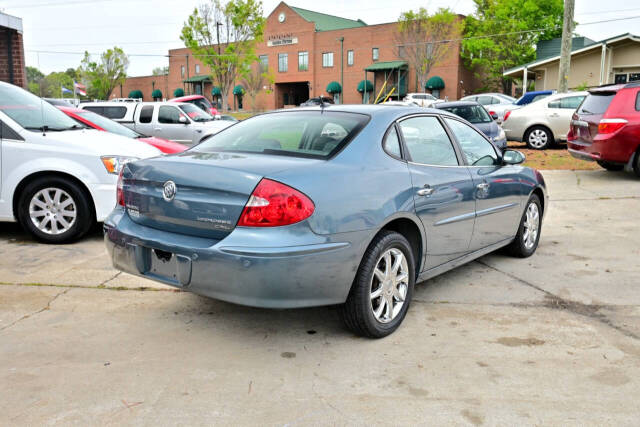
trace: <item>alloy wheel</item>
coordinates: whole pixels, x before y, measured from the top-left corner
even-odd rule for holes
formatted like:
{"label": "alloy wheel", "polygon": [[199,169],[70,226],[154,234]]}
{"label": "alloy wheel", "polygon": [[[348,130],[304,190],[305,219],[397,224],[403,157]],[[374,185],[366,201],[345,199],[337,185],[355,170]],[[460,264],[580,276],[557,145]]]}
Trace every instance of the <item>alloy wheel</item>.
{"label": "alloy wheel", "polygon": [[402,251],[395,248],[390,248],[383,253],[376,265],[371,281],[370,293],[371,307],[374,316],[376,320],[382,323],[387,323],[392,321],[401,311],[407,295],[409,284],[409,273],[407,260]]}
{"label": "alloy wheel", "polygon": [[527,250],[531,250],[536,243],[538,235],[540,223],[540,219],[538,205],[535,203],[530,203],[527,208],[525,216],[524,229],[523,237],[522,237],[524,246]]}
{"label": "alloy wheel", "polygon": [[32,222],[38,229],[44,233],[51,235],[58,235],[67,232],[76,223],[77,211],[76,204],[73,198],[65,191],[59,188],[50,187],[41,190],[34,194],[29,205],[29,215]]}

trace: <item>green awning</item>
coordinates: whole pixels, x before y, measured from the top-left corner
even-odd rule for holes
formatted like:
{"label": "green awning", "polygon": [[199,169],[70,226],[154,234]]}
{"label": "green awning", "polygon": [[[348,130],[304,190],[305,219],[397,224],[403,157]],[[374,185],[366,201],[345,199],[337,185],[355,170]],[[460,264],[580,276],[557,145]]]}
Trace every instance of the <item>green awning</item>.
{"label": "green awning", "polygon": [[245,91],[242,85],[238,85],[234,87],[233,92],[234,95],[244,95]]}
{"label": "green awning", "polygon": [[211,79],[209,75],[197,75],[186,79],[182,81],[184,82],[189,83],[211,83]]}
{"label": "green awning", "polygon": [[163,96],[161,90],[157,89],[154,89],[152,93],[152,98],[157,99],[162,98]]}
{"label": "green awning", "polygon": [[220,87],[216,86],[212,88],[211,92],[212,96],[220,96],[222,95]]}
{"label": "green awning", "polygon": [[128,96],[130,98],[141,99],[143,98],[143,94],[142,91],[138,90],[131,90]]}
{"label": "green awning", "polygon": [[341,93],[342,92],[342,88],[340,84],[341,83],[335,82],[337,81],[333,81],[329,83],[326,89],[327,92],[331,94]]}
{"label": "green awning", "polygon": [[373,90],[373,84],[371,81],[367,80],[363,80],[361,81],[360,81],[357,87],[357,91],[362,93],[363,92],[372,92]]}
{"label": "green awning", "polygon": [[443,80],[441,77],[437,76],[432,76],[434,77],[429,78],[425,85],[425,89],[435,90],[439,90],[444,89],[445,85]]}
{"label": "green awning", "polygon": [[183,97],[184,95],[184,90],[182,88],[178,88],[176,89],[175,89],[173,94],[175,98],[176,97]]}
{"label": "green awning", "polygon": [[406,68],[408,65],[407,61],[388,61],[384,62],[376,62],[365,68],[365,71],[375,71],[394,70],[402,68]]}

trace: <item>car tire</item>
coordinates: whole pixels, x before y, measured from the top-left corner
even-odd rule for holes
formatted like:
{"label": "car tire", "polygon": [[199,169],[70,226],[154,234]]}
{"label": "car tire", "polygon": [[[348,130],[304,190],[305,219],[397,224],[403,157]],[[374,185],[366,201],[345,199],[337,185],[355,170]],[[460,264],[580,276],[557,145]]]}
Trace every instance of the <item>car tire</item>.
{"label": "car tire", "polygon": [[633,170],[637,177],[640,177],[640,149],[638,149],[638,150],[635,154],[635,156],[633,164]]}
{"label": "car tire", "polygon": [[[541,233],[542,219],[542,211],[540,199],[537,195],[533,194],[527,202],[514,240],[507,248],[507,251],[510,255],[521,258],[525,258],[531,256],[537,249]],[[535,231],[535,235],[531,234]]]}
{"label": "car tire", "polygon": [[52,176],[44,176],[36,179],[27,184],[23,190],[18,201],[18,219],[23,228],[37,239],[46,243],[67,243],[75,241],[87,233],[94,221],[94,216],[89,198],[83,188],[73,181],[64,177]]}
{"label": "car tire", "polygon": [[553,135],[549,129],[543,126],[534,126],[526,132],[525,137],[525,141],[528,147],[532,149],[541,150],[547,149],[554,143],[554,139]]}
{"label": "car tire", "polygon": [[396,232],[386,230],[379,233],[374,239],[365,252],[346,302],[341,308],[342,317],[348,329],[359,335],[371,338],[382,338],[394,332],[401,324],[407,312],[413,295],[415,276],[415,263],[411,246],[405,237]]}
{"label": "car tire", "polygon": [[620,164],[612,163],[604,161],[597,161],[598,165],[599,165],[603,168],[609,171],[620,171],[624,169],[624,165]]}

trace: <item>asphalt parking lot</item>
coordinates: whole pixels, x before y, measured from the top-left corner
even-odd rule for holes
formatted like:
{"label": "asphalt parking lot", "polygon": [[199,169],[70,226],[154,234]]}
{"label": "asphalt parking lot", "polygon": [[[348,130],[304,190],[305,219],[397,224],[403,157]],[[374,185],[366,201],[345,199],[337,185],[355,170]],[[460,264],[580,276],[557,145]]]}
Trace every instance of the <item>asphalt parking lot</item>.
{"label": "asphalt parking lot", "polygon": [[530,259],[518,260],[497,253],[419,285],[406,321],[396,333],[380,341],[357,338],[344,330],[334,307],[278,311],[240,307],[181,292],[112,270],[98,230],[80,243],[62,246],[37,245],[14,224],[0,225],[0,424],[256,424],[281,425],[334,424],[458,424],[637,425],[640,419],[640,183],[632,174],[600,171],[544,171],[551,198],[538,252]]}

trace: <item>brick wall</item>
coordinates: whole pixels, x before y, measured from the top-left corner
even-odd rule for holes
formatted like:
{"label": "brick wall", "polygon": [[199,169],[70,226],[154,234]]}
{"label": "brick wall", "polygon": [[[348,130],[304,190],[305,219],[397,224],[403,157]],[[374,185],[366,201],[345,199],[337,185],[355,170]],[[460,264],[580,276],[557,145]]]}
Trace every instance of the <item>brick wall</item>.
{"label": "brick wall", "polygon": [[[22,34],[12,29],[4,27],[0,27],[0,81],[10,82],[18,86],[26,88],[27,85]],[[8,37],[11,37],[11,44],[8,43]],[[13,77],[11,74],[10,69],[11,67],[13,72]],[[14,65],[10,67],[10,62]]]}
{"label": "brick wall", "polygon": [[117,87],[112,93],[111,97],[114,98],[128,97],[130,92],[134,90],[139,90],[143,92],[143,101],[153,101],[152,95],[153,89],[158,89],[161,91],[164,98],[168,99],[173,97],[173,89],[168,83],[169,80],[167,75],[155,76],[149,76],[129,77],[121,87]]}

